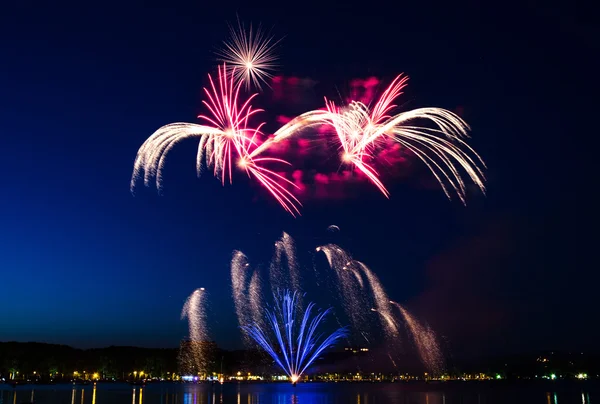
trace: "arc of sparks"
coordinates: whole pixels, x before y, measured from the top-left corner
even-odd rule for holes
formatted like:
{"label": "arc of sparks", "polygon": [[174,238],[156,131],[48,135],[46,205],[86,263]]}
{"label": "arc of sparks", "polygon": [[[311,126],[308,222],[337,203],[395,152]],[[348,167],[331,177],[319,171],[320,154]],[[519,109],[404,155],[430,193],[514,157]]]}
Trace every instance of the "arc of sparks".
{"label": "arc of sparks", "polygon": [[201,175],[204,163],[224,185],[227,177],[232,184],[232,173],[234,162],[246,172],[249,177],[253,177],[281,204],[284,209],[294,216],[300,213],[301,202],[288,190],[287,186],[298,187],[282,175],[264,166],[264,164],[275,163],[290,164],[281,158],[256,157],[253,151],[262,144],[261,124],[256,127],[250,126],[249,119],[261,110],[252,108],[250,103],[257,94],[253,94],[242,103],[240,99],[241,82],[235,83],[235,70],[230,70],[224,65],[218,67],[217,81],[208,75],[210,86],[204,89],[206,99],[202,101],[209,113],[198,115],[207,125],[180,122],[166,125],[160,128],[142,144],[136,156],[130,185],[132,193],[143,171],[144,185],[149,186],[154,177],[157,189],[162,190],[162,173],[168,152],[180,141],[190,138],[199,138],[196,166],[197,176]]}
{"label": "arc of sparks", "polygon": [[[337,107],[334,102],[325,99],[325,109],[309,111],[295,118],[282,127],[268,140],[254,150],[253,157],[267,149],[271,143],[276,143],[297,135],[302,131],[310,127],[324,125],[331,127],[337,136],[342,152],[342,161],[353,165],[360,171],[388,198],[389,193],[372,164],[377,159],[376,152],[385,146],[384,141],[391,140],[398,143],[408,149],[426,165],[439,183],[448,198],[452,197],[451,189],[456,193],[462,202],[466,204],[466,186],[461,173],[464,172],[485,194],[484,173],[485,164],[481,158],[463,139],[468,137],[469,125],[457,115],[443,108],[421,108],[404,112],[391,116],[390,112],[396,107],[393,103],[406,85],[408,77],[401,74],[395,78],[371,109],[362,102],[352,101],[344,108]],[[426,120],[433,123],[436,128],[422,127],[412,123],[417,120]]]}

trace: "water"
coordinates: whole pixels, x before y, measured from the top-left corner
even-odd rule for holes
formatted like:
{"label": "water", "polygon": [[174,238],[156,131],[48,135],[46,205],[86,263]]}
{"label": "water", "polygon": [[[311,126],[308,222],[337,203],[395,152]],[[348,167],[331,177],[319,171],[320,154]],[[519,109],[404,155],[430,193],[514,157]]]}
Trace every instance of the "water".
{"label": "water", "polygon": [[217,404],[225,403],[244,404],[323,404],[338,403],[375,404],[379,403],[424,404],[509,404],[600,404],[600,385],[592,383],[555,383],[542,385],[489,383],[467,383],[416,384],[394,383],[302,383],[295,387],[285,383],[226,383],[222,385],[156,383],[143,387],[124,384],[99,384],[95,386],[49,385],[27,385],[14,388],[0,383],[0,404],[44,403],[49,404]]}

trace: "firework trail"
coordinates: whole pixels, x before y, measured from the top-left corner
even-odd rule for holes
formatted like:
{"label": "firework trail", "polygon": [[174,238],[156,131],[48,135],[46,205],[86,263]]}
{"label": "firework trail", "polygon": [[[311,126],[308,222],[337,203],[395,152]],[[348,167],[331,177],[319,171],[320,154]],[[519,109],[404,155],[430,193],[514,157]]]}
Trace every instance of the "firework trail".
{"label": "firework trail", "polygon": [[251,24],[248,31],[245,30],[243,25],[238,19],[238,26],[237,30],[230,24],[230,39],[224,42],[224,48],[217,52],[220,61],[225,63],[229,66],[229,70],[236,82],[245,82],[248,90],[253,85],[260,90],[262,84],[270,85],[266,81],[273,78],[272,72],[276,66],[275,62],[279,59],[274,53],[274,48],[280,41],[274,41],[272,37],[266,35],[261,31],[260,26],[254,31]]}
{"label": "firework trail", "polygon": [[[352,101],[344,108],[337,107],[334,102],[325,99],[325,109],[307,112],[293,119],[278,130],[273,137],[254,150],[253,156],[260,154],[272,144],[296,135],[310,127],[326,125],[334,130],[342,150],[341,158],[343,162],[351,164],[359,170],[388,198],[389,194],[373,165],[377,158],[378,152],[385,148],[390,140],[396,142],[407,149],[424,162],[439,183],[448,198],[451,198],[450,190],[454,191],[463,203],[466,203],[466,188],[461,172],[465,172],[470,179],[485,193],[483,170],[479,166],[486,167],[477,153],[462,140],[468,136],[469,125],[455,114],[440,108],[421,108],[391,116],[388,114],[397,106],[392,104],[401,93],[409,77],[400,74],[382,94],[372,109],[360,101]],[[426,120],[431,122],[436,128],[417,126],[414,121]]]}
{"label": "firework trail", "polygon": [[144,185],[149,186],[154,177],[157,189],[162,189],[162,173],[168,152],[180,141],[190,138],[200,138],[196,161],[197,174],[201,175],[204,163],[224,185],[226,178],[232,184],[232,171],[234,163],[246,172],[249,177],[254,177],[283,207],[287,211],[293,215],[299,214],[300,202],[284,185],[297,186],[280,174],[263,166],[264,163],[277,163],[290,164],[284,160],[270,157],[253,157],[253,152],[261,143],[261,128],[264,123],[254,127],[249,127],[249,119],[262,110],[252,108],[250,102],[257,94],[252,95],[244,102],[240,101],[240,83],[234,84],[234,73],[227,73],[225,65],[218,67],[218,80],[215,82],[210,74],[208,76],[210,84],[209,88],[203,88],[207,99],[202,101],[210,114],[197,116],[208,124],[204,125],[188,123],[173,123],[160,128],[142,144],[136,156],[130,186],[133,193],[136,183],[143,173]]}
{"label": "firework trail", "polygon": [[239,325],[242,326],[248,324],[250,320],[247,309],[251,303],[246,293],[246,289],[248,274],[250,267],[246,256],[241,251],[234,251],[231,263],[231,271],[232,293],[234,304]]}
{"label": "firework trail", "polygon": [[[282,236],[279,240],[275,242],[275,250],[274,255],[271,261],[270,270],[270,281],[273,294],[279,290],[290,289],[300,291],[300,279],[296,259],[294,240],[287,233],[283,232]],[[287,266],[287,273],[282,269]]]}
{"label": "firework trail", "polygon": [[191,352],[187,353],[193,358],[184,358],[184,360],[192,363],[198,371],[205,368],[205,360],[202,349],[202,344],[207,338],[206,313],[205,309],[206,301],[206,292],[204,288],[197,289],[189,296],[184,305],[181,314],[181,320],[188,318],[189,336],[189,348]]}
{"label": "firework trail", "polygon": [[358,336],[368,336],[370,328],[369,313],[368,308],[370,304],[366,297],[363,277],[354,264],[351,256],[338,246],[334,244],[328,244],[316,248],[316,252],[323,252],[328,262],[330,268],[334,271],[337,280],[336,285],[345,311],[352,325],[352,331]]}
{"label": "firework trail", "polygon": [[[241,251],[234,251],[231,263],[231,274],[232,294],[238,320],[240,326],[248,325],[252,322],[259,323],[263,321],[263,301],[261,278],[259,270],[254,270],[250,276],[251,269],[246,256]],[[294,240],[290,235],[284,232],[281,237],[275,244],[275,251],[269,267],[269,275],[271,288],[274,294],[281,290],[293,287],[300,291],[300,280],[295,251]],[[301,299],[299,295],[296,300],[301,304]]]}
{"label": "firework trail", "polygon": [[440,374],[443,370],[444,366],[442,353],[435,333],[429,326],[423,325],[402,306],[396,302],[390,301],[390,303],[398,309],[407,326],[409,332],[412,338],[422,361],[429,371],[435,374]]}
{"label": "firework trail", "polygon": [[368,280],[372,293],[375,305],[375,311],[380,314],[383,328],[386,332],[386,336],[391,339],[398,339],[398,328],[391,309],[389,305],[389,298],[377,276],[364,264],[361,262],[355,261],[360,267]]}
{"label": "firework trail", "polygon": [[254,324],[262,324],[263,320],[263,300],[262,296],[260,275],[258,271],[254,271],[253,275],[252,275],[248,290],[248,297],[252,320]]}
{"label": "firework trail", "polygon": [[324,253],[331,268],[335,271],[338,281],[338,289],[344,302],[345,311],[350,318],[354,327],[361,332],[367,332],[370,327],[368,315],[369,311],[378,312],[384,334],[391,339],[398,339],[398,328],[389,305],[389,298],[377,276],[363,263],[354,259],[344,250],[334,244],[322,245],[315,250]]}
{"label": "firework trail", "polygon": [[297,300],[298,293],[287,291],[282,295],[275,296],[276,302],[274,311],[267,310],[266,319],[268,326],[264,329],[256,324],[241,327],[249,336],[272,357],[275,362],[288,376],[294,385],[310,365],[316,360],[323,351],[345,336],[345,329],[341,328],[326,336],[322,333],[317,333],[320,325],[331,310],[319,311],[313,316],[314,305],[311,301],[304,312],[298,307]]}

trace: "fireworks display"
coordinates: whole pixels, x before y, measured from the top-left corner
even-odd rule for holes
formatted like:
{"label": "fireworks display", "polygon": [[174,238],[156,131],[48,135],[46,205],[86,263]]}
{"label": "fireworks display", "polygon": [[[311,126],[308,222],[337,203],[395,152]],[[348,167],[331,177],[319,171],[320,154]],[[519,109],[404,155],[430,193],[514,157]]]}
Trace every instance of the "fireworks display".
{"label": "fireworks display", "polygon": [[[280,157],[281,153],[294,153],[296,149],[283,146],[286,140],[295,139],[303,147],[298,153],[300,159],[309,159],[304,136],[312,134],[311,140],[325,145],[336,144],[336,161],[346,167],[338,177],[342,182],[354,178],[365,179],[389,199],[390,193],[379,172],[383,163],[396,164],[409,155],[421,160],[435,178],[448,198],[456,196],[466,204],[468,179],[485,194],[484,161],[466,142],[470,127],[460,116],[441,108],[422,108],[398,112],[396,103],[408,81],[408,76],[398,75],[376,99],[375,85],[380,82],[375,78],[365,81],[368,95],[362,96],[355,91],[345,105],[339,105],[325,97],[323,108],[308,111],[296,116],[277,120],[282,126],[269,135],[262,132],[266,123],[257,121],[258,114],[265,111],[252,107],[258,94],[248,92],[282,79],[272,75],[277,58],[273,51],[278,42],[258,29],[246,29],[238,22],[238,28],[230,27],[231,36],[218,53],[220,64],[209,77],[203,93],[204,113],[198,116],[201,124],[180,122],[168,124],[160,128],[141,145],[135,159],[131,181],[132,193],[140,179],[145,186],[155,185],[160,192],[168,154],[180,141],[197,138],[196,173],[199,177],[207,168],[223,185],[232,184],[238,170],[263,187],[291,216],[300,215],[301,202],[296,194],[304,189],[301,171],[288,162],[294,156]],[[432,371],[439,372],[443,367],[442,355],[435,333],[417,320],[402,306],[390,300],[376,274],[362,262],[355,260],[338,245],[328,244],[316,248],[327,258],[328,268],[324,284],[335,286],[334,298],[340,303],[351,326],[350,332],[340,329],[323,339],[316,331],[329,310],[314,314],[315,304],[302,305],[302,282],[293,239],[284,232],[278,241],[267,274],[261,274],[261,267],[252,268],[243,252],[235,251],[231,263],[232,294],[239,326],[244,330],[248,345],[253,340],[264,349],[295,383],[322,351],[343,336],[368,343],[382,334],[389,348],[388,356],[395,365],[393,355],[401,339],[402,323],[412,339],[424,364]],[[206,339],[205,292],[199,288],[188,299],[181,315],[189,320],[191,350],[188,356],[196,369],[203,368],[203,352],[193,344]],[[277,295],[275,309],[264,316],[269,294]],[[403,153],[401,158],[389,159],[390,153]],[[332,224],[327,231],[334,233],[341,229]],[[294,290],[280,295],[281,290]]]}
{"label": "fireworks display", "polygon": [[[209,86],[204,89],[205,97],[203,104],[209,113],[198,116],[205,124],[183,123],[171,123],[160,128],[142,144],[135,159],[131,183],[132,192],[140,177],[147,187],[154,181],[159,191],[162,186],[162,174],[168,153],[180,141],[190,138],[199,138],[196,166],[198,176],[205,166],[212,169],[215,176],[224,184],[233,182],[233,169],[237,167],[256,180],[287,211],[294,216],[299,215],[301,203],[293,191],[300,189],[296,183],[287,178],[286,173],[266,166],[273,164],[290,165],[284,158],[273,157],[272,152],[281,149],[272,146],[311,130],[317,131],[320,139],[333,134],[339,146],[341,163],[352,166],[380,190],[387,197],[391,196],[377,170],[378,163],[387,150],[405,149],[422,161],[429,169],[449,199],[454,193],[466,204],[465,174],[484,193],[483,160],[464,142],[470,126],[455,114],[442,108],[421,108],[394,114],[395,102],[406,85],[408,76],[398,75],[371,107],[361,101],[352,100],[342,108],[326,98],[324,108],[306,112],[292,119],[267,138],[261,131],[263,124],[253,125],[257,113],[263,111],[250,105],[256,94],[245,97],[240,88],[245,83],[248,90],[253,86],[259,89],[271,79],[276,59],[273,50],[278,42],[258,29],[245,30],[240,22],[237,29],[230,27],[231,38],[218,53],[220,61],[215,79],[209,74]],[[431,126],[418,126],[420,122],[428,121]]]}
{"label": "fireworks display", "polygon": [[256,324],[241,327],[247,334],[272,357],[275,362],[288,376],[294,385],[310,365],[315,361],[323,351],[345,336],[345,329],[341,328],[328,335],[318,329],[321,324],[331,309],[314,313],[315,305],[311,302],[303,312],[299,309],[299,305],[297,301],[298,293],[287,291],[282,295],[276,297],[277,302],[273,310],[267,310],[266,317],[267,328],[263,328]]}
{"label": "fireworks display", "polygon": [[[317,280],[317,288],[331,288],[326,294],[328,303],[330,299],[340,304],[350,326],[345,334],[349,342],[360,344],[370,344],[377,341],[384,343],[387,348],[387,356],[395,363],[394,357],[402,350],[403,335],[402,330],[406,331],[425,367],[431,372],[436,374],[443,370],[444,363],[442,354],[435,332],[429,327],[422,324],[404,308],[390,299],[377,275],[365,264],[356,260],[340,246],[332,244],[316,247],[316,253],[325,255],[328,267],[321,282]],[[247,258],[242,252],[236,251],[231,262],[232,294],[240,327],[245,331],[260,329],[266,336],[266,330],[273,330],[273,312],[266,319],[264,313],[267,302],[264,298],[270,295],[281,298],[281,290],[289,290],[294,286],[296,292],[285,305],[293,301],[296,312],[302,312],[301,292],[303,285],[308,279],[298,277],[301,272],[296,256],[293,238],[284,232],[282,236],[275,244],[275,250],[269,266],[261,266],[269,272],[263,277],[270,280],[269,285],[264,285],[267,291],[263,292],[260,268],[252,269]],[[243,334],[246,344],[257,338],[247,331]],[[272,357],[270,349],[281,354],[271,343],[269,350],[259,343]],[[343,324],[338,312],[332,312],[339,324]],[[273,358],[280,367],[279,360],[287,366],[287,362]],[[277,318],[277,325],[281,327],[281,318]],[[290,369],[286,369],[287,375],[294,374]],[[317,272],[317,278],[321,275]]]}
{"label": "fireworks display", "polygon": [[[398,349],[400,344],[400,322],[404,323],[423,363],[428,370],[437,374],[443,370],[444,364],[442,353],[435,333],[430,327],[423,325],[402,306],[390,300],[380,281],[373,271],[362,262],[354,260],[345,250],[334,244],[330,244],[317,247],[316,251],[324,253],[330,268],[335,272],[338,291],[341,295],[344,309],[351,324],[351,330],[364,341],[368,343],[373,336],[370,330],[373,329],[371,313],[377,313],[381,329],[391,351]],[[393,310],[394,306],[400,313],[400,317],[395,316]]]}

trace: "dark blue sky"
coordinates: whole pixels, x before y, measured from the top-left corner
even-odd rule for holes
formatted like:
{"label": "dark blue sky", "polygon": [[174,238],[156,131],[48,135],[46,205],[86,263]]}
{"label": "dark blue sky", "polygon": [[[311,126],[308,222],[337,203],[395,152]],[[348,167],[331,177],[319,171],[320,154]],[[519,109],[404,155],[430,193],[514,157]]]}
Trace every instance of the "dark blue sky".
{"label": "dark blue sky", "polygon": [[[595,337],[583,322],[590,314],[586,307],[595,289],[582,254],[580,180],[577,158],[582,137],[591,135],[581,119],[571,118],[592,101],[587,75],[597,67],[591,20],[574,9],[527,5],[493,9],[484,2],[406,3],[389,8],[371,3],[341,6],[214,2],[209,5],[199,1],[150,6],[130,1],[127,5],[77,4],[10,6],[0,15],[0,119],[2,188],[0,234],[0,298],[0,340],[31,340],[64,343],[83,347],[122,344],[146,346],[176,346],[187,330],[178,313],[187,295],[200,285],[210,290],[213,336],[223,347],[239,346],[230,293],[228,263],[233,249],[242,249],[256,261],[268,261],[273,241],[285,230],[298,240],[299,254],[310,264],[310,251],[329,237],[325,229],[332,223],[343,228],[337,241],[377,272],[394,300],[404,302],[427,318],[449,341],[456,354],[549,348],[595,349]],[[170,122],[193,121],[201,110],[201,89],[214,66],[213,51],[227,35],[227,21],[234,21],[237,12],[244,21],[261,22],[284,40],[279,48],[282,75],[315,78],[319,95],[334,96],[352,78],[375,75],[388,80],[401,71],[411,76],[406,106],[462,107],[473,130],[472,144],[488,163],[488,197],[470,194],[468,207],[446,200],[439,189],[422,189],[416,180],[391,183],[392,199],[386,201],[373,187],[361,187],[350,200],[307,200],[302,217],[294,220],[242,177],[224,189],[213,177],[195,179],[193,166],[194,144],[181,144],[172,157],[161,198],[150,188],[133,197],[128,190],[133,160],[138,147],[155,129]]]}

